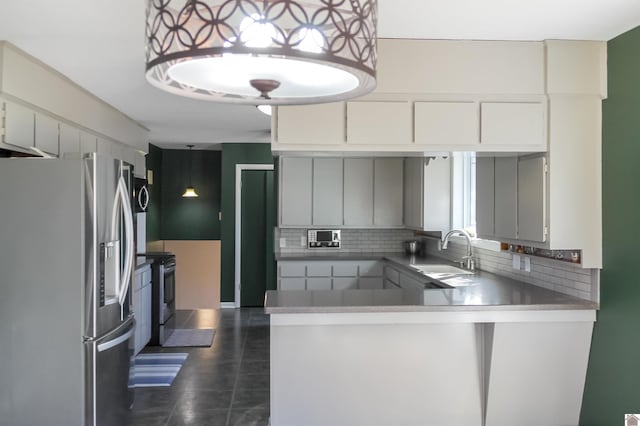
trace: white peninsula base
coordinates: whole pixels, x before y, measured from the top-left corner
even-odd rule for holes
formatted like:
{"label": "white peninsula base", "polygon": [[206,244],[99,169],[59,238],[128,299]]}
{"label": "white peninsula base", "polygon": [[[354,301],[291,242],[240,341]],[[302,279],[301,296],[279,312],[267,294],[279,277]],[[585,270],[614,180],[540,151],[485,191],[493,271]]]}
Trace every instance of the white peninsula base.
{"label": "white peninsula base", "polygon": [[271,313],[271,426],[425,426],[578,425],[595,310],[500,310],[485,311],[318,313]]}

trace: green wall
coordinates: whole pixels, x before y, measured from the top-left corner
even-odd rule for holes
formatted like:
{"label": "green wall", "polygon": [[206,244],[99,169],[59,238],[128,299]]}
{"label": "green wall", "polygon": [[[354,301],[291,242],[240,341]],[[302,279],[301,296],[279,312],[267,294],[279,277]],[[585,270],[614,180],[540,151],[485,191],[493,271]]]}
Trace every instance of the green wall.
{"label": "green wall", "polygon": [[[221,206],[222,212],[221,241],[221,302],[234,302],[235,287],[234,282],[235,248],[235,172],[236,164],[273,164],[273,158],[270,144],[238,143],[240,144],[223,144],[222,155],[222,189]],[[267,289],[273,288],[275,280],[269,275]]]}
{"label": "green wall", "polygon": [[[220,240],[220,223],[219,218],[221,191],[221,152],[204,150],[162,150],[161,227],[160,234],[162,240]],[[199,196],[195,198],[185,198],[181,196],[190,180]]]}
{"label": "green wall", "polygon": [[[147,213],[147,241],[166,240],[220,240],[220,224],[219,217],[221,194],[221,151],[211,151],[165,150],[150,144],[149,153],[146,158],[147,168],[153,171],[153,184],[149,186],[150,192],[150,201]],[[199,196],[198,198],[185,198],[181,196],[190,179]]]}
{"label": "green wall", "polygon": [[601,274],[601,305],[594,331],[580,424],[586,426],[623,425],[624,413],[640,413],[640,286],[637,268],[639,232],[637,226],[640,216],[640,191],[637,186],[640,181],[640,92],[640,26],[608,42],[608,99],[603,102],[603,267]]}

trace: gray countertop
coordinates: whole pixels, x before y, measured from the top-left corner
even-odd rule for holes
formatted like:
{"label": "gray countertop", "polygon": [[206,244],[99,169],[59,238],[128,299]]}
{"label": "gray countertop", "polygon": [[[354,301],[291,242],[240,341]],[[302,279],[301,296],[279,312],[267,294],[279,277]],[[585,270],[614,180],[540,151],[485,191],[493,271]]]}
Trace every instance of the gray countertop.
{"label": "gray countertop", "polygon": [[[567,295],[505,277],[478,270],[472,275],[465,275],[466,285],[448,289],[429,289],[419,292],[396,289],[364,290],[311,290],[267,291],[264,310],[269,314],[286,313],[399,312],[443,311],[540,310],[591,310],[598,309],[597,303]],[[396,253],[351,253],[347,254],[333,253],[323,253],[322,255],[308,254],[278,256],[277,260],[354,260],[377,259],[388,261],[406,273],[410,273],[417,278],[427,278],[411,266],[419,264],[454,264],[438,258],[415,258]]]}

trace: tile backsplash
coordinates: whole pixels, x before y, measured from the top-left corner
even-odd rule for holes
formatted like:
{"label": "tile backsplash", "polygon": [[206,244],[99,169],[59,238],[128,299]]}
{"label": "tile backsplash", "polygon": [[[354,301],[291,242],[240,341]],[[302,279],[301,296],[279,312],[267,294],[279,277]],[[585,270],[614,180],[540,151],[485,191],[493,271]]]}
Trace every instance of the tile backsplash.
{"label": "tile backsplash", "polygon": [[[332,251],[337,251],[347,253],[378,252],[404,252],[403,242],[407,240],[415,239],[413,231],[402,229],[341,229],[341,249],[310,249],[305,245],[301,245],[301,238],[307,239],[307,228],[276,228],[275,237],[276,247],[276,251],[282,253],[316,253]],[[279,247],[280,238],[284,238],[286,242],[286,247]]]}
{"label": "tile backsplash", "polygon": [[[513,257],[515,253],[504,251],[496,251],[475,247],[473,251],[476,262],[476,268],[499,275],[508,277],[534,285],[557,291],[561,293],[592,301],[599,302],[599,269],[585,269],[576,264],[547,258],[520,254],[520,270],[513,269]],[[466,254],[466,244],[463,240],[451,242],[447,250],[438,250],[438,241],[433,239],[422,239],[426,244],[426,250],[427,256],[433,256],[443,258],[452,261],[457,261]],[[524,257],[529,257],[531,262],[531,272],[524,272]]]}

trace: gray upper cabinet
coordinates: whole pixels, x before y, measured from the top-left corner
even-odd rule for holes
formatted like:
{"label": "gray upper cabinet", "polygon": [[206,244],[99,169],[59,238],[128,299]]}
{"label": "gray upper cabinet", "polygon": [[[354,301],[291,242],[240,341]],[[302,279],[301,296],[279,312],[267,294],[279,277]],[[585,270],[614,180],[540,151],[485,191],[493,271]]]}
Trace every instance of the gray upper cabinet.
{"label": "gray upper cabinet", "polygon": [[422,229],[422,206],[424,193],[422,184],[423,180],[424,158],[417,157],[405,158],[404,171],[404,223],[408,228],[417,229]]}
{"label": "gray upper cabinet", "polygon": [[374,161],[374,225],[379,226],[387,226],[394,227],[403,225],[403,158],[376,158]]}
{"label": "gray upper cabinet", "polygon": [[518,201],[518,157],[495,157],[495,210],[494,215],[495,219],[494,228],[495,226],[494,235],[497,237],[515,239],[518,235],[517,223]]}
{"label": "gray upper cabinet", "polygon": [[373,159],[369,158],[346,158],[344,161],[344,225],[363,226],[373,226]]}
{"label": "gray upper cabinet", "polygon": [[21,105],[10,102],[4,102],[5,116],[4,143],[17,146],[27,150],[34,146],[34,124],[35,116],[33,111]]}
{"label": "gray upper cabinet", "polygon": [[418,230],[447,232],[450,228],[451,196],[451,158],[435,158],[427,159],[419,157],[405,159],[404,200],[404,222],[406,227]]}
{"label": "gray upper cabinet", "polygon": [[42,114],[36,113],[35,116],[35,146],[39,149],[47,153],[58,156],[59,152],[59,125],[58,121]]}
{"label": "gray upper cabinet", "polygon": [[477,230],[479,235],[486,238],[496,239],[541,242],[545,242],[547,237],[546,218],[546,159],[543,155],[533,157],[478,157],[476,165],[476,212]]}
{"label": "gray upper cabinet", "polygon": [[313,158],[313,214],[312,219],[313,225],[343,225],[343,160],[339,158]]}
{"label": "gray upper cabinet", "polygon": [[285,226],[306,226],[312,223],[312,158],[284,157],[281,159],[280,178],[280,188],[281,204],[280,212],[281,224]]}
{"label": "gray upper cabinet", "polygon": [[520,158],[518,164],[518,238],[522,240],[541,242],[546,242],[546,158],[542,156],[537,157],[528,157]]}

